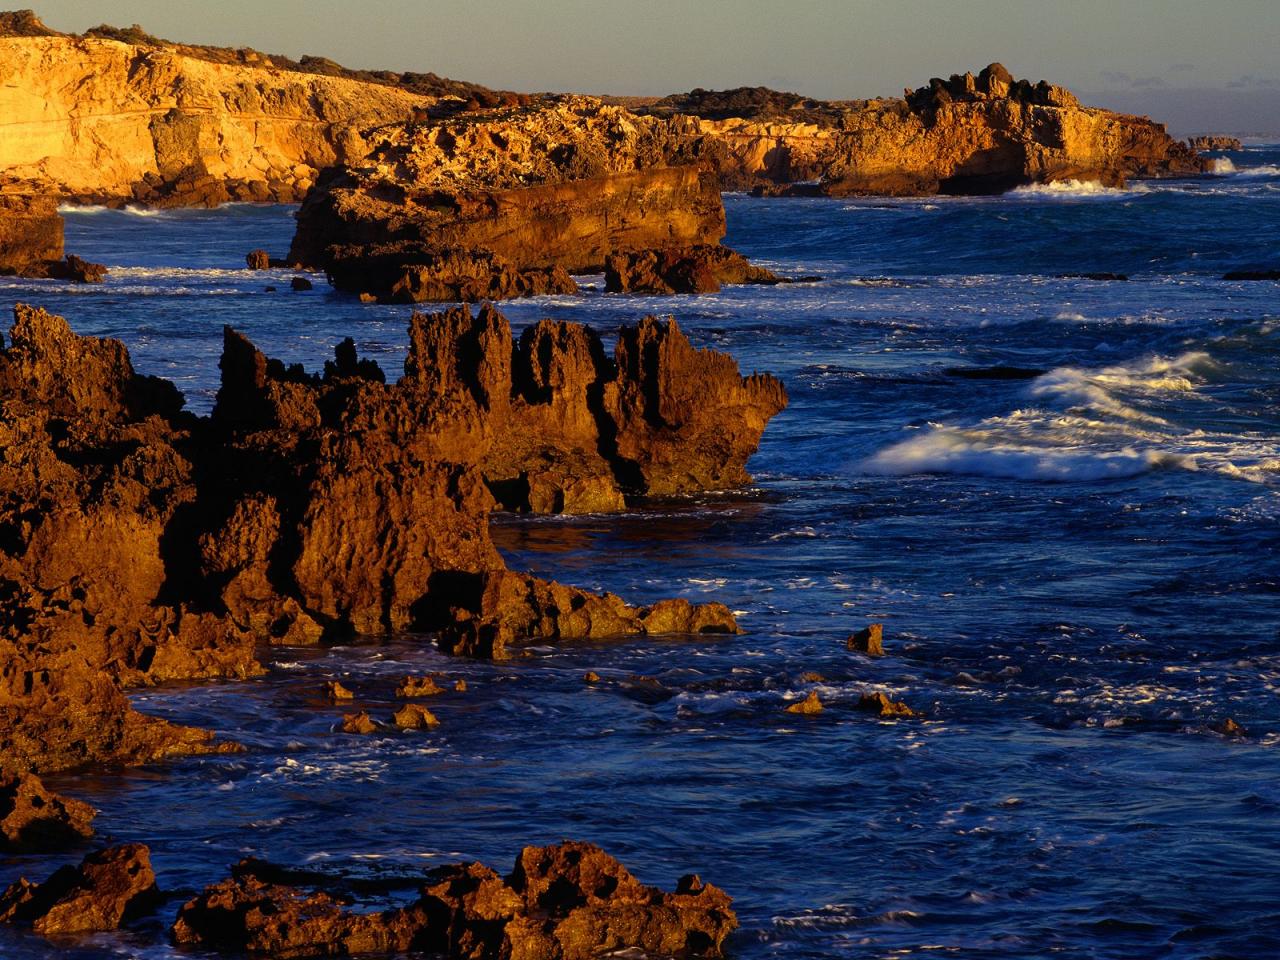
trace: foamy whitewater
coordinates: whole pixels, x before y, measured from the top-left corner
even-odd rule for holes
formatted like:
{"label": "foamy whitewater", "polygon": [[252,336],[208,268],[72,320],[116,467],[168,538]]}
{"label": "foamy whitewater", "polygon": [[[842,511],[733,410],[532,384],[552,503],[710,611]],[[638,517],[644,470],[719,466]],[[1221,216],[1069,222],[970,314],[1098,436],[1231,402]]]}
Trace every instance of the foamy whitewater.
{"label": "foamy whitewater", "polygon": [[[730,940],[732,958],[919,957],[1102,960],[1280,957],[1280,283],[1222,281],[1225,271],[1280,269],[1280,148],[1252,144],[1202,179],[1137,183],[1124,190],[1070,182],[984,199],[855,200],[727,198],[730,244],[767,267],[824,281],[671,299],[606,296],[601,277],[584,277],[582,295],[501,305],[518,328],[544,316],[590,322],[605,334],[649,312],[676,313],[691,338],[783,378],[792,403],[767,429],[748,490],[645,505],[619,517],[494,518],[494,537],[514,567],[644,602],[673,594],[728,603],[748,632],[740,637],[686,641],[655,639],[538,649],[533,658],[500,665],[444,659],[423,636],[340,648],[266,650],[270,673],[259,680],[138,692],[139,709],[218,730],[249,752],[50,781],[100,808],[100,835],[148,842],[169,900],[156,919],[126,933],[63,945],[0,929],[0,957],[179,958],[162,933],[180,904],[246,854],[412,889],[425,866],[466,858],[507,868],[520,845],[571,837],[597,841],[654,884],[694,871],[732,892],[743,929]],[[290,293],[290,272],[241,270],[248,249],[286,250],[293,209],[239,205],[215,211],[66,210],[69,250],[113,267],[102,288],[0,279],[0,300],[36,302],[67,316],[79,331],[122,338],[141,371],[175,378],[195,411],[208,412],[217,388],[222,325],[237,326],[272,355],[316,369],[347,334],[394,376],[403,361],[409,307],[366,305],[327,289]],[[469,692],[431,703],[443,724],[431,734],[341,735],[320,687],[338,677],[380,713],[393,679],[431,669],[466,678]],[[921,721],[883,722],[855,710],[866,691],[885,691],[925,714]],[[846,651],[844,637],[869,622],[884,622],[887,656],[871,659]],[[0,882],[45,875],[72,855],[0,861]],[[815,688],[829,709],[811,719],[782,711]],[[1247,730],[1239,739],[1219,732],[1228,717]]]}

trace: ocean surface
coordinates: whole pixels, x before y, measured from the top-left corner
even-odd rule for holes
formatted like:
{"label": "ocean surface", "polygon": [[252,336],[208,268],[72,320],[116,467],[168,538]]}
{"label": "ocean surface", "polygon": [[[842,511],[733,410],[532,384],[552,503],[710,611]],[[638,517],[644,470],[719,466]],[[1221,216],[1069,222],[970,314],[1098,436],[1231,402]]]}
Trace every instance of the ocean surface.
{"label": "ocean surface", "polygon": [[[694,871],[732,893],[742,926],[728,944],[733,958],[1263,958],[1280,956],[1280,284],[1222,281],[1225,270],[1280,268],[1280,146],[1256,145],[1224,156],[1221,175],[1111,190],[1088,184],[1033,188],[984,199],[860,200],[726,198],[730,244],[768,267],[824,281],[695,297],[647,298],[605,296],[601,278],[585,278],[583,294],[501,305],[518,328],[545,316],[589,322],[605,334],[648,313],[675,314],[692,339],[784,379],[792,403],[766,430],[748,490],[649,505],[622,516],[494,520],[494,536],[514,567],[643,602],[671,595],[724,602],[740,613],[743,637],[574,644],[504,665],[448,660],[423,636],[327,649],[273,648],[261,680],[143,691],[139,709],[216,730],[249,746],[248,753],[48,780],[99,808],[100,838],[149,842],[168,905],[130,932],[58,944],[0,930],[3,958],[175,958],[162,933],[179,905],[245,855],[403,882],[404,897],[423,868],[467,858],[508,869],[521,845],[573,838],[598,842],[651,884]],[[365,305],[327,288],[291,293],[288,272],[247,273],[242,256],[256,246],[282,255],[292,235],[292,207],[233,206],[214,211],[67,210],[67,249],[113,268],[101,288],[0,279],[0,310],[25,300],[65,315],[77,331],[123,339],[140,371],[175,378],[197,412],[211,408],[224,323],[241,329],[269,354],[317,369],[345,335],[394,374],[405,351],[409,307]],[[322,682],[340,677],[372,711],[385,712],[399,677],[428,669],[467,679],[468,692],[434,698],[438,730],[359,738],[334,731],[341,710],[323,701]],[[863,691],[885,691],[923,713],[923,720],[882,721],[854,708]],[[845,650],[845,636],[873,620],[885,623],[886,657],[871,659]],[[45,876],[71,855],[0,859],[0,880]],[[1021,380],[957,377],[948,368],[1003,366],[1042,373]],[[813,688],[829,708],[813,718],[783,712]],[[1127,282],[1062,277],[1095,271],[1130,275]],[[1248,732],[1237,739],[1216,731],[1230,717]]]}

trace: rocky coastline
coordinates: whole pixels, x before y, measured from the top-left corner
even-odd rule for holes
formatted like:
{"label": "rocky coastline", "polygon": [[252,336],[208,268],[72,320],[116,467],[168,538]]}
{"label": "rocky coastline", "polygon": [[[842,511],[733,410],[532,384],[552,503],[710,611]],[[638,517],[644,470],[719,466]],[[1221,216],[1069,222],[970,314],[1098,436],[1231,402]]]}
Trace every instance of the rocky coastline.
{"label": "rocky coastline", "polygon": [[[224,330],[220,389],[210,416],[190,414],[173,382],[137,374],[122,342],[77,335],[64,318],[21,304],[0,347],[0,763],[0,850],[75,848],[93,837],[93,808],[44,786],[39,775],[244,750],[239,744],[135,710],[128,692],[164,683],[255,677],[263,648],[410,633],[452,655],[497,660],[522,656],[529,645],[646,635],[683,637],[739,631],[728,607],[670,599],[639,605],[510,569],[489,533],[492,513],[607,514],[656,498],[741,487],[765,426],[788,404],[784,385],[770,374],[742,375],[732,356],[693,345],[674,318],[645,317],[606,338],[590,326],[546,318],[517,334],[490,301],[577,292],[576,274],[603,272],[609,294],[660,295],[711,293],[724,284],[792,283],[725,247],[724,189],[774,196],[987,194],[1030,183],[1195,175],[1209,168],[1197,151],[1234,149],[1223,137],[1173,141],[1160,123],[1083,106],[1064,88],[1016,79],[998,64],[877,101],[822,102],[761,89],[684,95],[629,107],[588,96],[522,96],[422,75],[351,72],[330,63],[166,43],[137,30],[63,35],[26,13],[0,15],[0,126],[23,127],[0,152],[0,274],[100,283],[106,269],[65,253],[59,202],[208,207],[230,201],[301,202],[296,235],[284,259],[254,250],[249,266],[297,265],[325,272],[337,290],[385,302],[451,305],[408,318],[408,352],[399,377],[344,341],[318,374],[267,356],[238,330]],[[736,921],[727,893],[688,875],[670,892],[642,885],[617,861],[589,843],[524,848],[509,875],[472,862],[422,875],[418,900],[369,913],[306,872],[248,860],[183,905],[170,935],[182,946],[282,958],[430,950],[451,957],[587,958],[625,949],[673,956],[718,956]],[[112,929],[154,906],[161,884],[141,843],[100,849],[38,884],[22,880],[0,894],[0,919],[49,935]],[[884,694],[866,694],[857,709],[888,719],[917,714]],[[392,722],[425,731],[439,722],[424,706],[409,704]],[[824,708],[814,691],[785,711],[811,717]],[[880,654],[879,626],[848,649]],[[357,712],[342,729],[368,733],[377,723]],[[440,692],[422,682],[407,697]]]}

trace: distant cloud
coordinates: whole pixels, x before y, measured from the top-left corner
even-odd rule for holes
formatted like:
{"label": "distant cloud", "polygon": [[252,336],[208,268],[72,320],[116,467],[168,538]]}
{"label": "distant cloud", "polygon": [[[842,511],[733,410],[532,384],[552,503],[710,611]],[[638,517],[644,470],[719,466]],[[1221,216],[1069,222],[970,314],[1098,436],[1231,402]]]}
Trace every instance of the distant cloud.
{"label": "distant cloud", "polygon": [[1101,75],[1104,80],[1109,84],[1128,86],[1132,85],[1132,77],[1127,73],[1122,72],[1104,71]]}
{"label": "distant cloud", "polygon": [[1166,84],[1162,78],[1153,76],[1138,78],[1133,80],[1131,86],[1135,89],[1147,89],[1164,87]]}

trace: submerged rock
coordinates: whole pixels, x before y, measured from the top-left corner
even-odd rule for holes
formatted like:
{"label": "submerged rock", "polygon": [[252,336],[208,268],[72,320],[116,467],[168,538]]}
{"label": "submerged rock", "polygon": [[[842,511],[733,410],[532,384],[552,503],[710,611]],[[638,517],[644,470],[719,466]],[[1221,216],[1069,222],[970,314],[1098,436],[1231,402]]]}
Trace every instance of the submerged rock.
{"label": "submerged rock", "polygon": [[246,255],[246,262],[248,270],[261,271],[269,269],[271,265],[271,259],[268,251],[261,249],[255,249]]}
{"label": "submerged rock", "polygon": [[720,957],[724,938],[738,925],[726,893],[692,876],[681,878],[673,894],[639,884],[622,865],[592,844],[566,842],[548,847],[525,847],[507,879],[477,862],[442,868],[425,877],[419,899],[407,906],[376,913],[347,911],[341,899],[325,892],[307,892],[278,883],[254,861],[243,861],[228,880],[216,885],[182,907],[172,931],[180,946],[241,951],[260,956],[291,957],[400,953],[412,950],[471,960],[525,957],[549,960],[583,960],[629,949],[652,955],[687,957]]}
{"label": "submerged rock", "polygon": [[341,724],[342,732],[350,734],[367,735],[376,732],[379,728],[378,723],[374,721],[367,711],[362,710],[355,713],[344,715]]}
{"label": "submerged rock", "polygon": [[97,813],[89,804],[63,796],[48,790],[36,776],[29,774],[0,774],[0,850],[17,852],[33,850],[47,850],[79,843],[93,835],[92,821]]}
{"label": "submerged rock", "polygon": [[141,844],[125,844],[91,854],[77,867],[63,866],[42,884],[33,884],[22,878],[0,894],[0,922],[30,925],[36,933],[44,935],[67,934],[114,930],[126,919],[144,912],[154,905],[158,896],[148,848]]}
{"label": "submerged rock", "polygon": [[324,688],[326,697],[333,701],[344,701],[354,699],[354,693],[339,681],[326,681]]}
{"label": "submerged rock", "polygon": [[1280,270],[1265,270],[1263,271],[1234,271],[1223,274],[1223,279],[1230,281],[1280,281]]}

